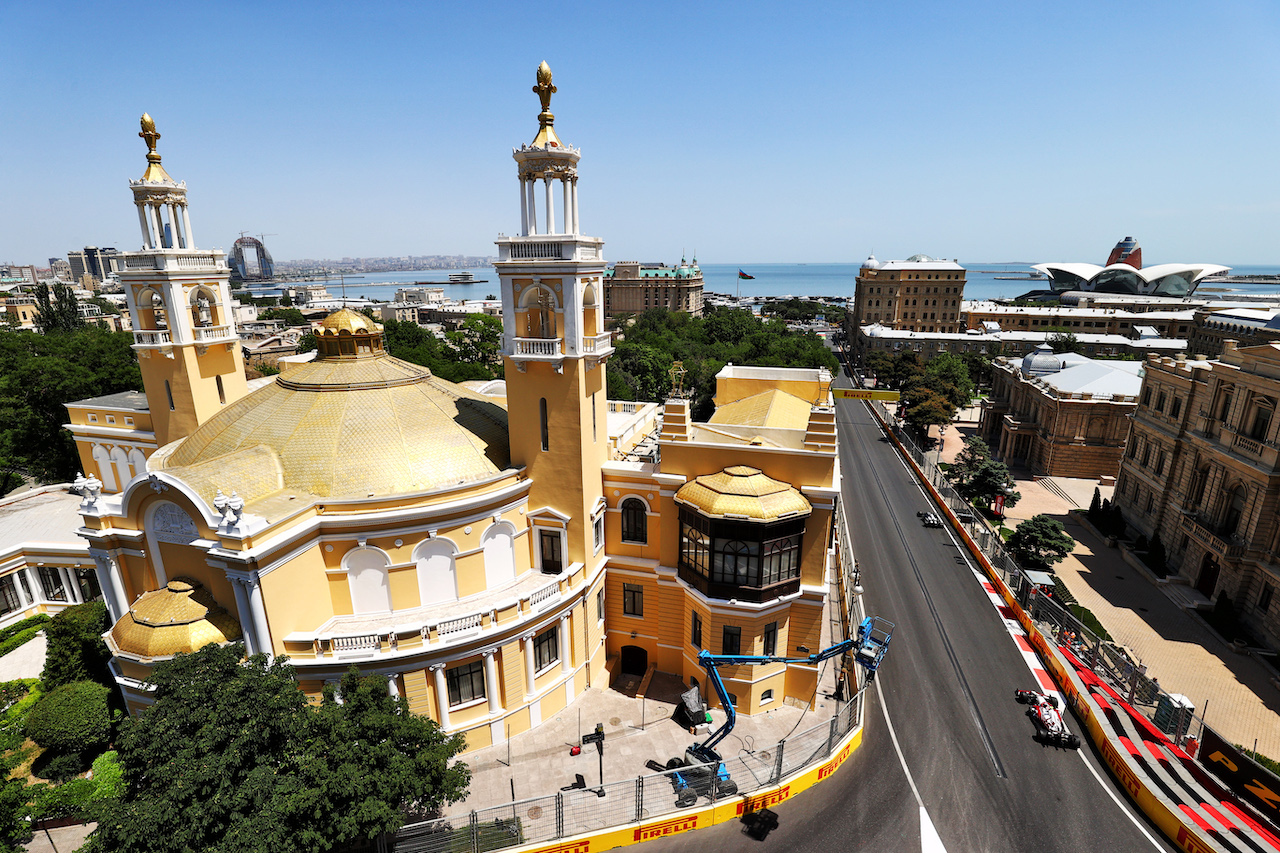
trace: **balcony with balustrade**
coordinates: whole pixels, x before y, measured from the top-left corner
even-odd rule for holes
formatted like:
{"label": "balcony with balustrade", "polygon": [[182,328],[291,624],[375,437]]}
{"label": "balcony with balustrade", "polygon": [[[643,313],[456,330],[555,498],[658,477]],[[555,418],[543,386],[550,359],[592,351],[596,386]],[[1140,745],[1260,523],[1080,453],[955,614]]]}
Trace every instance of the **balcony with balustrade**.
{"label": "balcony with balustrade", "polygon": [[503,262],[525,265],[531,262],[546,262],[550,264],[561,262],[601,261],[603,241],[597,238],[568,234],[536,234],[527,236],[502,236],[496,242],[499,253],[498,268]]}
{"label": "balcony with balustrade", "polygon": [[1182,519],[1182,528],[1184,533],[1224,560],[1232,562],[1239,560],[1243,554],[1244,546],[1228,538],[1214,527],[1192,513],[1184,512]]}
{"label": "balcony with balustrade", "polygon": [[382,662],[425,655],[436,656],[480,638],[506,643],[528,624],[581,590],[587,582],[583,564],[574,562],[561,574],[553,578],[535,571],[527,572],[513,587],[452,602],[383,613],[334,616],[313,631],[296,631],[284,637],[285,650],[296,665],[332,665],[336,662],[367,660]]}
{"label": "balcony with balustrade", "polygon": [[157,249],[133,253],[125,253],[124,258],[126,274],[152,271],[225,273],[228,269],[222,251],[209,251],[174,249]]}

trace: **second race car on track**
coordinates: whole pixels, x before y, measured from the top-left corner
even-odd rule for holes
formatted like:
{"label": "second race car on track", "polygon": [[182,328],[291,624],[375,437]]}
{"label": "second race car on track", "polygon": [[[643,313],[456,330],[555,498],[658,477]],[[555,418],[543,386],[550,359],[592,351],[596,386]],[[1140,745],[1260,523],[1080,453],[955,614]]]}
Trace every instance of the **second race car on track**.
{"label": "second race car on track", "polygon": [[1079,737],[1069,732],[1063,719],[1057,699],[1035,691],[1016,690],[1015,699],[1018,703],[1028,705],[1026,713],[1031,719],[1035,728],[1035,739],[1045,744],[1077,750],[1081,744]]}

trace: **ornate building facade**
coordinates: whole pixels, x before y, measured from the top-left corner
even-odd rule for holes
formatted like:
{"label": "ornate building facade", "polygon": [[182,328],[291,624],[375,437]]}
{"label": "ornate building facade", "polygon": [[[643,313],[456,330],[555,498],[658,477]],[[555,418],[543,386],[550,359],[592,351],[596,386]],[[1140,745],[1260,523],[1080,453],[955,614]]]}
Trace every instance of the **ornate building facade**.
{"label": "ornate building facade", "polygon": [[1280,606],[1272,600],[1280,581],[1280,420],[1275,413],[1280,394],[1280,344],[1236,348],[1234,341],[1226,341],[1220,360],[1148,359],[1144,379],[1114,497],[1130,526],[1150,538],[1159,535],[1176,576],[1213,601],[1223,594],[1229,596],[1239,617],[1254,635],[1274,646],[1280,643]]}
{"label": "ornate building facade", "polygon": [[652,308],[659,308],[686,313],[696,317],[703,316],[703,275],[695,257],[691,265],[683,259],[678,267],[669,267],[664,264],[649,266],[634,262],[619,262],[606,271],[604,292],[606,317],[611,319],[623,315],[636,315]]}
{"label": "ornate building facade", "polygon": [[[605,687],[618,672],[668,671],[692,682],[702,677],[699,650],[769,653],[821,646],[830,568],[837,557],[831,531],[839,485],[829,373],[813,370],[726,368],[717,379],[717,411],[708,424],[692,423],[685,398],[666,402],[659,432],[656,404],[612,404],[604,398],[612,338],[603,328],[604,241],[581,234],[576,190],[580,152],[559,139],[549,107],[554,87],[545,62],[536,75],[542,106],[535,141],[514,151],[520,190],[520,232],[497,240],[504,321],[505,397],[493,397],[447,382],[384,351],[381,327],[364,315],[341,309],[324,320],[315,357],[249,390],[235,354],[223,349],[226,263],[192,249],[184,188],[155,174],[154,127],[145,126],[150,178],[135,186],[145,245],[126,255],[126,287],[146,382],[147,411],[132,409],[135,429],[154,433],[155,451],[113,469],[115,493],[94,473],[78,484],[77,517],[70,558],[91,566],[114,623],[107,639],[119,685],[134,712],[151,701],[147,678],[155,663],[211,642],[243,641],[250,653],[289,654],[303,690],[314,696],[353,665],[388,677],[390,689],[478,749],[538,725],[592,687]],[[721,669],[742,713],[815,700],[817,668],[801,663]],[[126,409],[82,400],[77,436],[93,437],[86,414]],[[49,549],[28,548],[14,565],[25,571]],[[87,467],[95,454],[88,439],[79,445]]]}

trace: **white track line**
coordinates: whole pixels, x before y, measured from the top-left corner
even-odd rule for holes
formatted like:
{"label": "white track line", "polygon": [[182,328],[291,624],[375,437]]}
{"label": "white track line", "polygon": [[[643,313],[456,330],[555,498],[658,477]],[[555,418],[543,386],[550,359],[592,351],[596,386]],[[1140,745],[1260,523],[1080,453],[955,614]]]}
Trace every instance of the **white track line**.
{"label": "white track line", "polygon": [[907,764],[894,728],[889,716],[883,692],[880,692],[878,704],[881,708],[895,751],[920,810],[921,838],[921,845],[922,853],[946,853],[937,832],[928,816],[923,800],[909,768]]}

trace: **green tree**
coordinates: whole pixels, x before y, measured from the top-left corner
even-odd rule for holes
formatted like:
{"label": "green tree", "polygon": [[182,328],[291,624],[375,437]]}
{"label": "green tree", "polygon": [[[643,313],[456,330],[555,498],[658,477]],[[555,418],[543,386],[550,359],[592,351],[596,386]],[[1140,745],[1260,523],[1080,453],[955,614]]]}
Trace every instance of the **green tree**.
{"label": "green tree", "polygon": [[141,376],[132,347],[133,335],[127,332],[113,332],[91,325],[69,332],[45,335],[22,332],[0,332],[0,460],[24,470],[41,482],[64,482],[72,480],[81,466],[75,444],[69,432],[62,427],[67,418],[66,402],[142,388]]}
{"label": "green tree", "polygon": [[52,290],[47,282],[40,282],[35,289],[36,310],[33,321],[37,331],[43,334],[62,332],[73,332],[83,328],[86,323],[79,313],[77,300],[69,285],[55,281]]}
{"label": "green tree", "polygon": [[101,637],[111,626],[105,606],[102,601],[93,601],[67,608],[56,614],[46,626],[47,652],[41,679],[45,691],[51,691],[58,687],[78,681],[91,680],[113,688],[114,680],[109,669],[110,652]]}
{"label": "green tree", "polygon": [[903,412],[903,419],[920,433],[926,432],[929,426],[949,424],[954,414],[954,408],[949,400],[928,388],[917,386],[903,392],[902,398]]}
{"label": "green tree", "polygon": [[1152,539],[1146,559],[1147,564],[1157,576],[1164,577],[1168,574],[1167,555],[1162,540],[1157,533]]}
{"label": "green tree", "polygon": [[503,325],[500,318],[484,314],[472,314],[465,319],[461,327],[457,330],[446,333],[446,340],[448,344],[447,355],[455,360],[482,366],[493,371],[496,377],[500,377],[503,371],[502,363]]}
{"label": "green tree", "polygon": [[298,347],[297,352],[300,354],[315,351],[318,346],[314,333],[307,333],[298,338]]}
{"label": "green tree", "polygon": [[923,374],[923,366],[917,353],[909,350],[903,350],[894,359],[892,380],[896,388],[902,388],[915,378]]}
{"label": "green tree", "polygon": [[874,350],[868,354],[865,360],[867,370],[876,376],[878,384],[890,382],[893,378],[894,362],[892,357],[886,352],[882,350]]}
{"label": "green tree", "polygon": [[1086,513],[1087,518],[1092,522],[1096,524],[1100,514],[1102,505],[1102,500],[1099,487],[1095,487],[1092,499],[1089,507]]}
{"label": "green tree", "polygon": [[991,460],[990,448],[982,438],[976,435],[972,435],[963,439],[963,447],[957,454],[952,465],[947,472],[947,477],[962,493],[982,464]]}
{"label": "green tree", "polygon": [[1025,569],[1047,570],[1070,554],[1076,543],[1066,532],[1062,524],[1048,515],[1038,514],[1020,523],[1006,544],[1011,554]]}
{"label": "green tree", "polygon": [[126,721],[116,744],[124,774],[124,795],[101,804],[97,827],[85,849],[100,851],[217,851],[253,853],[284,850],[331,851],[365,843],[401,825],[403,808],[426,811],[465,797],[470,775],[466,765],[453,761],[466,745],[461,735],[445,735],[434,721],[409,714],[406,701],[389,697],[385,676],[361,676],[354,668],[340,680],[340,705],[331,686],[318,706],[310,704],[298,688],[293,669],[282,656],[271,663],[261,654],[242,662],[243,645],[211,646],[157,665],[152,673],[156,702],[139,717]]}
{"label": "green tree", "polygon": [[963,359],[951,353],[943,352],[930,359],[924,369],[923,380],[925,385],[944,397],[956,408],[967,406],[972,400],[974,388],[968,369]]}
{"label": "green tree", "polygon": [[287,327],[310,326],[300,309],[288,307],[289,308],[270,308],[263,311],[259,314],[260,319],[270,321],[282,321]]}
{"label": "green tree", "polygon": [[28,786],[23,779],[8,779],[0,783],[0,853],[20,853],[24,849],[22,845],[32,838],[31,824],[27,821],[24,813],[31,794]]}
{"label": "green tree", "polygon": [[1081,352],[1081,347],[1075,334],[1070,331],[1056,331],[1051,333],[1047,336],[1046,341],[1052,348],[1054,353],[1062,353],[1066,352],[1077,353]]}
{"label": "green tree", "polygon": [[961,494],[976,505],[990,506],[999,495],[1005,495],[1005,508],[1013,507],[1021,497],[1019,492],[1012,490],[1013,481],[1005,464],[993,459],[986,459],[977,466],[967,481],[956,488]]}

